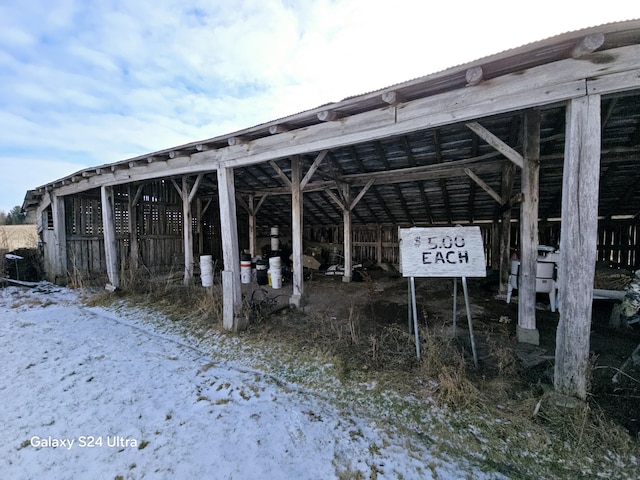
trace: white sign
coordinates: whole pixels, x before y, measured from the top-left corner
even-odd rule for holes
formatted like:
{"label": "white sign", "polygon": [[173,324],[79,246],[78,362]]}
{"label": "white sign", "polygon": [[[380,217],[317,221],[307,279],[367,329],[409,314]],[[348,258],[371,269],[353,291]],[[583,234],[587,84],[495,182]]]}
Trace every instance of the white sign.
{"label": "white sign", "polygon": [[399,229],[400,243],[400,256],[401,270],[404,277],[486,277],[486,263],[480,227],[467,227],[457,226],[453,227],[413,228]]}

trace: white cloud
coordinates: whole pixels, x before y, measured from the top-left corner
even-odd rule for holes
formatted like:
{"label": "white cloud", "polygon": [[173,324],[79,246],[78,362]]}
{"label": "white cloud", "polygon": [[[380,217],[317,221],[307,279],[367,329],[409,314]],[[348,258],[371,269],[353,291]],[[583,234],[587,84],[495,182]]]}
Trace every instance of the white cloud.
{"label": "white cloud", "polygon": [[607,9],[590,10],[542,0],[524,14],[509,1],[440,3],[406,0],[382,3],[365,0],[213,0],[152,0],[92,2],[81,0],[5,0],[0,7],[0,144],[5,155],[0,160],[3,170],[8,163],[36,158],[50,165],[40,183],[12,169],[12,177],[0,174],[0,203],[21,203],[23,195],[7,201],[7,181],[23,190],[61,177],[86,166],[109,162],[241,129],[347,97],[391,85],[565,31],[627,18],[636,13],[627,2],[609,1]]}

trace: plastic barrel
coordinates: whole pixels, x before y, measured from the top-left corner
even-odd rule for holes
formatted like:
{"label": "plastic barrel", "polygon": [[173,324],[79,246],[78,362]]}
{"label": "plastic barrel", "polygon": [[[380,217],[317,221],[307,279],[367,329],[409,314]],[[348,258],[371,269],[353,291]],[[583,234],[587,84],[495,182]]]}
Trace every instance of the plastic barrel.
{"label": "plastic barrel", "polygon": [[200,257],[201,278],[202,286],[205,287],[211,287],[213,284],[213,264],[212,255],[204,255]]}
{"label": "plastic barrel", "polygon": [[267,273],[267,269],[268,261],[266,260],[256,260],[256,273],[257,283],[260,285],[267,285],[268,281]]}
{"label": "plastic barrel", "polygon": [[282,288],[282,272],[281,268],[277,268],[279,269],[270,269],[269,273],[270,275],[271,281],[271,285],[273,289],[278,289]]}
{"label": "plastic barrel", "polygon": [[273,257],[269,258],[269,272],[271,281],[271,285],[273,289],[278,289],[282,288],[282,278],[281,257]]}
{"label": "plastic barrel", "polygon": [[271,227],[270,235],[271,239],[271,251],[277,251],[279,248],[279,229],[276,225],[276,227]]}
{"label": "plastic barrel", "polygon": [[240,264],[241,282],[241,283],[245,284],[249,284],[251,281],[251,260],[241,260]]}

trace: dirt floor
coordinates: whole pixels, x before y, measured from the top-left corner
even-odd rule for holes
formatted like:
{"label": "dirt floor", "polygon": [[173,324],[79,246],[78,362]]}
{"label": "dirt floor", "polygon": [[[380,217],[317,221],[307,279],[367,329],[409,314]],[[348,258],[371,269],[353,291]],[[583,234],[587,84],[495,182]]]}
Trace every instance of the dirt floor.
{"label": "dirt floor", "polygon": [[[286,306],[291,290],[290,282],[279,290],[253,285],[244,286],[244,298],[260,301],[267,307],[265,311],[276,310],[273,314],[264,313],[257,322],[252,322],[250,330],[269,335],[298,335],[295,340],[304,348],[311,343],[317,347],[324,343],[343,361],[345,373],[357,369],[373,369],[390,373],[417,370],[417,364],[414,336],[409,334],[408,297],[408,280],[395,273],[370,269],[360,282],[343,283],[342,277],[334,277],[315,272],[305,282],[304,318],[290,314]],[[479,369],[473,368],[473,356],[461,283],[457,286],[457,330],[453,332],[453,281],[449,279],[416,279],[416,292],[421,336],[432,335],[453,338],[452,343],[465,358],[474,381],[484,385],[495,379],[512,382],[511,391],[522,389],[552,391],[556,329],[560,315],[549,311],[548,297],[540,295],[537,313],[537,323],[540,334],[540,346],[519,345],[516,340],[517,296],[508,305],[504,300],[496,299],[497,283],[494,276],[486,279],[469,279],[468,284]],[[640,328],[611,329],[608,324],[614,301],[596,300],[593,306],[591,349],[592,362],[590,403],[600,408],[606,415],[629,431],[630,435],[640,440],[640,368],[628,369],[617,384],[611,380],[640,342]],[[421,337],[422,349],[429,347]]]}

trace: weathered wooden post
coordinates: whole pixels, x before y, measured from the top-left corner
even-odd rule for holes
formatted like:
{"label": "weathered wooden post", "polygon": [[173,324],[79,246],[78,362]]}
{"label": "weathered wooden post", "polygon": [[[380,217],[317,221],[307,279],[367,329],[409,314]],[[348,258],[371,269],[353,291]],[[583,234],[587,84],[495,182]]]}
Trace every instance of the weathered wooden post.
{"label": "weathered wooden post", "polygon": [[[64,197],[52,194],[51,199],[52,218],[53,222],[54,255],[50,262],[53,269],[53,278],[54,282],[65,282],[67,278],[67,250],[66,231],[65,210]],[[45,223],[44,228],[48,228]]]}
{"label": "weathered wooden post", "polygon": [[302,178],[299,157],[291,157],[291,185],[292,207],[292,266],[293,286],[292,295],[289,301],[290,305],[297,307],[302,306],[302,299],[304,288],[302,246],[303,204],[303,197],[301,187]]}
{"label": "weathered wooden post", "polygon": [[227,330],[238,330],[247,327],[240,322],[241,296],[240,261],[238,241],[234,174],[233,167],[220,167],[217,171],[222,246],[223,256],[222,286],[223,294],[223,328]]}
{"label": "weathered wooden post", "polygon": [[539,333],[536,327],[536,314],[535,310],[538,234],[538,211],[540,132],[540,115],[538,110],[530,110],[525,113],[524,120],[524,149],[522,175],[522,185],[523,201],[521,206],[520,225],[520,260],[521,264],[518,294],[518,314],[517,337],[519,342],[539,345]]}
{"label": "weathered wooden post", "polygon": [[559,278],[559,307],[560,315],[556,338],[554,386],[558,393],[586,399],[588,377],[593,286],[595,270],[597,235],[601,139],[600,95],[590,95],[568,101],[566,116],[566,137],[563,175]]}
{"label": "weathered wooden post", "polygon": [[109,283],[106,288],[112,289],[116,289],[120,287],[119,267],[118,262],[117,247],[115,235],[114,196],[113,186],[101,186],[101,204],[102,214],[103,232],[106,266]]}

